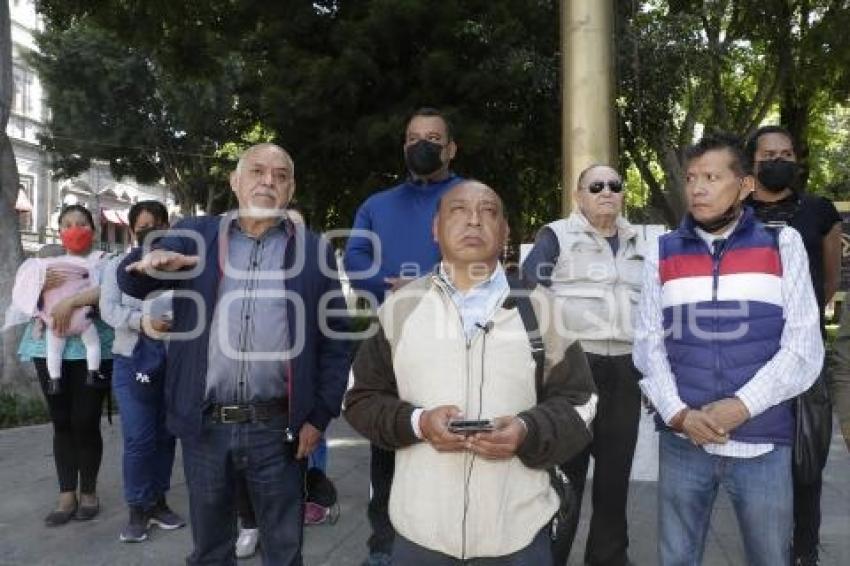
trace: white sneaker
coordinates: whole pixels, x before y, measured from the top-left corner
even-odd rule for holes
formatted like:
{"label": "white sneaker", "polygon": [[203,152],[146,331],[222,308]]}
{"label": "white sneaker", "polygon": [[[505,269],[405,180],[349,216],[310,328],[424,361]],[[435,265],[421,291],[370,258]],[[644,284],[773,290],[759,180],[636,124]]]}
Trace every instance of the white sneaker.
{"label": "white sneaker", "polygon": [[256,549],[259,541],[259,534],[258,529],[250,529],[240,528],[238,537],[235,546],[235,554],[237,558],[250,558],[256,553]]}

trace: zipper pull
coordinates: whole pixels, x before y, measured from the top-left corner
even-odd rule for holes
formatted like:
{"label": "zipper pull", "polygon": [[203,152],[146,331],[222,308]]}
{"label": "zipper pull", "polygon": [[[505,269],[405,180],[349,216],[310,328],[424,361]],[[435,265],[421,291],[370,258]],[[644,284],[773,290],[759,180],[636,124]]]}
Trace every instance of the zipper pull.
{"label": "zipper pull", "polygon": [[715,259],[719,259],[722,254],[724,250],[727,239],[723,238],[718,238],[713,241],[712,244],[713,251],[713,255]]}

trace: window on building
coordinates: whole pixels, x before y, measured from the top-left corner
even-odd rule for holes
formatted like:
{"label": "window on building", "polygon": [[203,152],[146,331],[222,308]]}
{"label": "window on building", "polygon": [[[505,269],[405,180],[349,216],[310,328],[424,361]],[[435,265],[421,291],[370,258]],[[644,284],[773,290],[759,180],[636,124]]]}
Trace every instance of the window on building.
{"label": "window on building", "polygon": [[33,196],[34,181],[34,177],[30,175],[19,175],[19,189],[23,190],[28,199],[32,202]]}
{"label": "window on building", "polygon": [[[34,205],[33,194],[34,178],[30,176],[22,175],[19,178],[19,184],[18,186],[19,192],[25,196],[30,206]],[[16,210],[19,222],[19,229],[23,231],[33,231],[33,224],[32,220],[33,214],[33,210]]]}
{"label": "window on building", "polygon": [[7,131],[10,137],[22,140],[26,139],[26,127],[25,120],[19,116],[15,115],[11,115],[9,121]]}
{"label": "window on building", "polygon": [[23,81],[24,72],[22,68],[16,65],[13,68],[13,87],[14,89],[12,110],[21,114],[23,112],[24,100],[24,79]]}
{"label": "window on building", "polygon": [[33,93],[34,90],[33,85],[34,76],[32,71],[20,65],[14,65],[13,72],[14,93],[13,102],[13,111],[25,116],[29,116],[34,110]]}

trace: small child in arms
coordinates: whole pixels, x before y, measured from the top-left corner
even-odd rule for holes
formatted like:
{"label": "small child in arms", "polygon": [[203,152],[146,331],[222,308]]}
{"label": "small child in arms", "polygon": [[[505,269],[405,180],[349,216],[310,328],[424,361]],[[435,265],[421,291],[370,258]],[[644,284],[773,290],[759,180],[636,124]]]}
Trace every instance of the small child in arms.
{"label": "small child in arms", "polygon": [[[54,323],[51,312],[58,303],[98,284],[93,276],[90,258],[63,255],[59,257],[41,257],[28,259],[21,266],[16,277],[12,300],[16,308],[34,317],[33,337],[37,337],[46,330],[46,363],[50,380],[47,387],[49,395],[61,393],[61,375],[62,355],[68,336],[79,335],[86,349],[86,359],[89,376],[87,383],[99,381],[99,368],[101,360],[100,340],[97,330],[91,319],[92,306],[77,307],[72,314],[67,330],[59,336],[54,330]],[[43,291],[48,271],[62,278],[62,284]],[[53,251],[49,248],[44,253],[49,254]]]}

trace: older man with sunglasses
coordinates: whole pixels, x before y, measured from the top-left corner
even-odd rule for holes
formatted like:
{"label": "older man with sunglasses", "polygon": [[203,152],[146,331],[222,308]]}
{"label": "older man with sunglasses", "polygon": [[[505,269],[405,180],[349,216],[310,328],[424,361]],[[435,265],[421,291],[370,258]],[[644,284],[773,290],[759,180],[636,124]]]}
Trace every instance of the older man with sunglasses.
{"label": "older man with sunglasses", "polygon": [[[578,208],[567,218],[552,222],[540,230],[533,248],[522,267],[524,277],[547,286],[557,295],[568,298],[569,310],[563,313],[562,328],[579,339],[587,357],[599,394],[598,410],[592,427],[594,439],[592,445],[576,458],[565,464],[564,468],[575,488],[580,506],[590,455],[596,462],[592,495],[593,511],[585,552],[584,564],[628,565],[626,508],[630,471],[637,438],[640,407],[639,374],[633,364],[631,356],[633,336],[632,316],[639,297],[643,257],[637,250],[637,232],[621,215],[624,197],[622,180],[617,171],[607,165],[593,165],[581,172],[574,195]],[[576,513],[560,548],[556,548],[557,564],[566,564],[579,518]]]}

